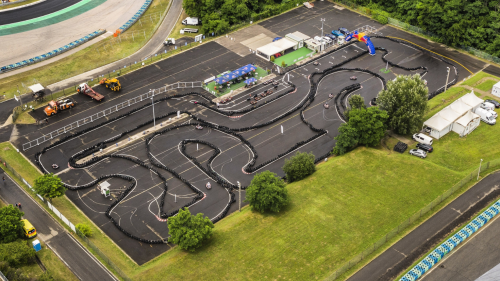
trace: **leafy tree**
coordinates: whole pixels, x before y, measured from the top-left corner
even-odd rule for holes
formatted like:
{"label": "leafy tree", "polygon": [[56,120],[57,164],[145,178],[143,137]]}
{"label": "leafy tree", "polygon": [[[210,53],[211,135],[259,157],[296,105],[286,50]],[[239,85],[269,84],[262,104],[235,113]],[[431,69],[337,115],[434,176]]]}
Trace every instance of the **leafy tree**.
{"label": "leafy tree", "polygon": [[247,189],[245,202],[249,202],[249,203],[253,210],[263,213],[267,211],[278,212],[288,204],[289,200],[288,193],[285,187],[285,182],[274,173],[269,171],[265,171],[255,175]]}
{"label": "leafy tree", "polygon": [[347,120],[349,119],[349,114],[350,110],[355,109],[362,109],[366,108],[366,106],[364,102],[364,98],[362,96],[358,95],[353,95],[349,97],[348,101],[350,108],[345,111],[344,114]]}
{"label": "leafy tree", "polygon": [[371,107],[367,109],[357,109],[351,110],[349,119],[348,124],[357,131],[358,135],[358,143],[368,146],[374,146],[379,144],[381,139],[384,137],[386,128],[385,123],[388,118],[387,112],[376,107]]}
{"label": "leafy tree", "polygon": [[288,182],[298,181],[312,174],[316,171],[316,167],[314,163],[315,157],[312,153],[302,153],[297,150],[296,154],[289,159],[285,159],[285,163],[282,169],[285,173]]}
{"label": "leafy tree", "polygon": [[82,223],[78,223],[75,227],[83,234],[87,237],[91,237],[93,234],[93,232],[90,226],[86,224]]}
{"label": "leafy tree", "polygon": [[52,198],[63,196],[66,190],[62,183],[60,178],[56,175],[49,173],[51,174],[46,174],[36,179],[34,187],[35,191],[42,196],[47,198],[51,201]]}
{"label": "leafy tree", "polygon": [[182,249],[193,252],[198,248],[202,246],[204,241],[211,237],[214,226],[211,220],[207,217],[203,217],[202,213],[192,216],[188,208],[184,208],[179,211],[178,216],[170,217],[168,220],[169,233],[171,236],[168,241],[177,244]]}
{"label": "leafy tree", "polygon": [[182,3],[183,8],[187,14],[191,17],[201,17],[201,11],[202,5],[199,4],[199,0],[183,0],[183,5]]}
{"label": "leafy tree", "polygon": [[427,103],[428,97],[428,88],[418,74],[411,76],[398,76],[395,81],[388,81],[387,85],[387,89],[380,92],[377,101],[378,104],[381,109],[386,110],[389,115],[388,123],[388,127],[397,133],[403,135],[412,133],[418,131],[423,121],[423,117],[428,107]]}
{"label": "leafy tree", "polygon": [[0,209],[0,243],[7,243],[15,241],[17,238],[22,236],[24,223],[20,220],[24,214],[20,210],[12,205],[7,206]]}
{"label": "leafy tree", "polygon": [[23,240],[17,240],[9,243],[0,244],[0,260],[6,261],[9,265],[13,267],[17,267],[28,264],[32,262],[35,255],[35,251],[32,247],[28,246],[27,242]]}
{"label": "leafy tree", "polygon": [[351,126],[347,123],[343,123],[339,128],[339,135],[334,138],[336,141],[335,147],[333,149],[333,154],[338,155],[342,155],[348,152],[358,144],[359,140],[359,136],[357,130]]}

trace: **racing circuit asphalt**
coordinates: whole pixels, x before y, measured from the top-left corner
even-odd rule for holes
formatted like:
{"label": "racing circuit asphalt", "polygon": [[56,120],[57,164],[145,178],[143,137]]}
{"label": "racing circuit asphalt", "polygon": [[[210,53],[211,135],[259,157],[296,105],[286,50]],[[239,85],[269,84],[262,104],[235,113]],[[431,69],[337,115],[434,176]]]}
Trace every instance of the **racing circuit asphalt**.
{"label": "racing circuit asphalt", "polygon": [[[152,108],[149,106],[127,117],[120,119],[59,145],[43,154],[40,159],[45,168],[56,162],[64,170],[58,171],[64,182],[74,185],[86,183],[102,175],[117,173],[133,176],[139,184],[113,209],[112,216],[128,232],[144,239],[154,240],[168,238],[167,224],[157,218],[161,211],[168,213],[189,202],[195,194],[184,184],[165,170],[157,169],[167,179],[168,187],[164,209],[160,211],[158,207],[162,191],[160,178],[148,169],[123,159],[109,158],[83,169],[66,169],[69,158],[79,151],[134,127],[152,118]],[[142,93],[179,81],[199,81],[227,70],[231,70],[252,62],[264,68],[270,65],[252,54],[242,57],[214,42],[208,42],[199,47],[119,78],[124,86],[121,94],[112,93],[101,87],[94,88],[106,96],[106,102],[98,105],[83,96],[73,96],[78,103],[74,109],[49,118],[49,124],[37,127],[32,125],[17,125],[15,144],[20,149],[25,142]],[[240,181],[244,187],[249,184],[254,174],[243,174],[242,169],[252,156],[252,152],[235,137],[213,129],[196,130],[191,126],[187,126],[153,138],[149,145],[151,153],[156,160],[174,170],[207,196],[190,207],[191,213],[201,212],[212,219],[219,214],[230,200],[229,193],[204,173],[180,152],[179,145],[183,139],[205,140],[220,148],[222,152],[213,162],[214,170],[233,184]],[[361,43],[356,43],[318,59],[319,65],[315,66],[311,62],[277,78],[282,80],[274,95],[289,90],[288,79],[297,87],[296,91],[244,115],[240,118],[229,118],[214,111],[215,105],[209,109],[193,104],[192,100],[203,100],[197,96],[166,100],[155,103],[155,111],[158,115],[182,109],[206,121],[231,128],[242,128],[264,123],[278,117],[296,106],[307,96],[310,88],[308,77],[312,72],[319,72],[333,65],[364,52],[367,48]],[[352,71],[341,71],[324,77],[319,83],[315,100],[304,112],[305,119],[317,128],[326,129],[328,133],[301,147],[298,151],[311,152],[317,157],[328,153],[333,147],[338,128],[342,123],[334,106],[327,110],[322,107],[331,92],[336,94],[343,88],[356,82],[361,84],[362,88],[353,93],[363,95],[367,104],[383,87],[381,80],[370,74]],[[168,244],[150,245],[132,240],[116,228],[104,214],[113,199],[103,198],[96,186],[78,191],[67,191],[67,196],[129,255],[140,265],[169,249]],[[253,145],[258,154],[256,165],[271,160],[298,142],[306,140],[315,135],[300,118],[300,109],[262,128],[239,133]],[[373,38],[374,45],[386,48],[390,53],[385,57],[392,62],[407,67],[425,66],[430,70],[424,77],[428,82],[429,92],[444,87],[447,64],[414,48],[384,39]],[[357,22],[353,22],[352,12],[333,9],[328,3],[317,2],[312,18],[302,21],[295,29],[311,36],[316,35],[318,24],[314,18],[319,16],[336,21],[349,28],[376,23],[356,15]],[[397,74],[410,74],[422,72],[393,68],[386,74],[379,71],[386,66],[381,58],[383,52],[377,52],[375,56],[365,55],[342,66],[346,68],[364,68],[377,73],[387,80],[395,78]],[[121,148],[112,153],[136,157],[150,166],[146,149],[145,137],[141,140]],[[187,144],[187,152],[204,165],[213,152],[211,148],[200,144],[198,152],[195,144]],[[260,24],[281,36],[291,31],[291,25],[279,20],[285,14]],[[235,110],[248,108],[248,91],[235,96],[234,102],[221,106],[221,110]],[[114,199],[130,184],[121,179],[113,178],[108,180]],[[269,170],[283,176],[281,168],[287,155],[262,168],[258,172]],[[23,152],[32,161],[35,153],[50,143],[46,143],[38,147]],[[312,13],[304,7],[289,12],[289,17]],[[412,40],[414,36],[392,29],[389,33]],[[182,90],[176,93],[195,91],[212,98],[210,94],[199,88]],[[470,74],[462,67],[457,65],[460,80]],[[480,62],[466,64],[469,70],[478,71]],[[271,87],[259,85],[248,90],[260,92]],[[133,135],[144,130],[151,130],[152,124],[129,134]],[[106,117],[111,118],[129,111],[126,109]],[[207,190],[204,186],[206,182],[211,182],[213,189]],[[170,92],[158,96],[156,100],[175,93]],[[33,114],[41,118],[43,113],[38,110]],[[353,75],[358,77],[357,81],[348,80]],[[229,211],[233,212],[237,207],[237,201]],[[127,141],[127,135],[118,141]],[[285,133],[279,132],[282,125]],[[105,121],[101,119],[92,125]],[[180,123],[190,121],[184,118]],[[386,26],[384,36],[389,31]]]}
{"label": "racing circuit asphalt", "polygon": [[2,25],[14,23],[32,19],[36,18],[53,13],[71,6],[81,1],[82,0],[46,0],[46,1],[33,5],[26,7],[4,12],[0,12],[0,26]]}

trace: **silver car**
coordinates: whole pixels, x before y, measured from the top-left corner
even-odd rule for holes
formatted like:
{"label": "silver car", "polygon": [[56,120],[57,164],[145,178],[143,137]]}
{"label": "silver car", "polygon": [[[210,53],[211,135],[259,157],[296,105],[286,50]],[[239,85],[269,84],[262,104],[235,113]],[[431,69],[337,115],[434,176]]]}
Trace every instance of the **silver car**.
{"label": "silver car", "polygon": [[427,154],[426,152],[420,149],[412,149],[408,152],[412,155],[419,157],[423,159],[424,158],[426,158]]}

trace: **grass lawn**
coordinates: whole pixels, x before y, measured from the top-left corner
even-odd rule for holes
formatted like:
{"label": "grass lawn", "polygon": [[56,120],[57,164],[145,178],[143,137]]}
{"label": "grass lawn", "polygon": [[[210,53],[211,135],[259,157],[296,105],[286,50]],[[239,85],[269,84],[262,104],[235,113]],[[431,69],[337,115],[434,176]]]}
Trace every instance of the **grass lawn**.
{"label": "grass lawn", "polygon": [[[40,1],[41,0],[29,0],[22,2],[8,5],[0,6],[0,10],[10,9],[13,8],[29,4]],[[16,1],[10,1],[13,2],[18,2]]]}
{"label": "grass lawn", "polygon": [[18,84],[23,94],[29,90],[21,85],[29,86],[37,82],[45,86],[71,77],[129,56],[137,51],[147,42],[154,32],[160,19],[160,12],[165,13],[170,0],[154,0],[141,19],[144,19],[137,22],[128,30],[119,37],[121,38],[111,36],[99,42],[60,60],[44,66],[2,79],[0,79],[0,95],[6,95],[6,98],[11,98],[16,93]]}
{"label": "grass lawn", "polygon": [[474,87],[478,88],[478,89],[486,92],[487,91],[491,91],[493,87],[498,81],[491,80],[488,80]]}
{"label": "grass lawn", "polygon": [[299,49],[288,54],[287,54],[275,59],[274,63],[279,66],[280,66],[281,68],[283,60],[285,62],[287,66],[293,65],[294,64],[303,59],[305,59],[308,54],[312,53],[314,52],[305,47],[303,47]]}
{"label": "grass lawn", "polygon": [[180,30],[184,28],[195,28],[199,30],[197,31],[200,31],[202,27],[202,25],[194,26],[184,25],[183,26],[182,21],[188,17],[188,16],[185,11],[186,10],[183,10],[177,22],[170,35],[169,34],[169,38],[174,38],[176,39],[184,37],[190,37],[194,38],[197,35],[199,35],[199,32],[197,33],[188,33],[180,34]]}
{"label": "grass lawn", "polygon": [[[60,259],[56,256],[54,252],[47,247],[41,240],[42,249],[37,254],[37,255],[49,273],[53,276],[55,280],[59,280],[63,281],[67,280],[71,281],[75,281],[79,280]],[[42,272],[39,266],[35,263],[36,268],[41,272]]]}
{"label": "grass lawn", "polygon": [[462,85],[475,86],[477,82],[486,77],[490,77],[499,80],[499,77],[494,76],[482,71],[481,71],[477,73],[469,79],[461,83]]}

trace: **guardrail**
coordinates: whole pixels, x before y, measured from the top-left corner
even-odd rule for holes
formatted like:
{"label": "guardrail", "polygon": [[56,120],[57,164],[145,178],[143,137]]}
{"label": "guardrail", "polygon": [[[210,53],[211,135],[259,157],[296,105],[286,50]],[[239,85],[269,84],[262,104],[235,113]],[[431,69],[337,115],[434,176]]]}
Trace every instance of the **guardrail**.
{"label": "guardrail", "polygon": [[151,4],[152,2],[152,0],[146,0],[145,2],[136,14],[116,31],[115,33],[115,37],[120,33],[122,33],[126,31],[129,28],[141,17]]}
{"label": "guardrail", "polygon": [[63,53],[72,49],[106,32],[104,29],[100,29],[88,35],[72,42],[60,48],[54,50],[50,52],[19,62],[5,66],[0,67],[0,74],[10,71],[42,61]]}
{"label": "guardrail", "polygon": [[154,89],[149,92],[133,98],[101,111],[88,117],[83,118],[56,130],[44,135],[43,136],[29,142],[23,144],[23,151],[27,150],[66,133],[74,129],[90,123],[109,115],[119,111],[130,106],[143,101],[156,95],[164,93],[173,90],[181,88],[190,88],[201,87],[204,85],[200,80],[195,82],[179,82],[169,85],[163,87],[158,89]]}

